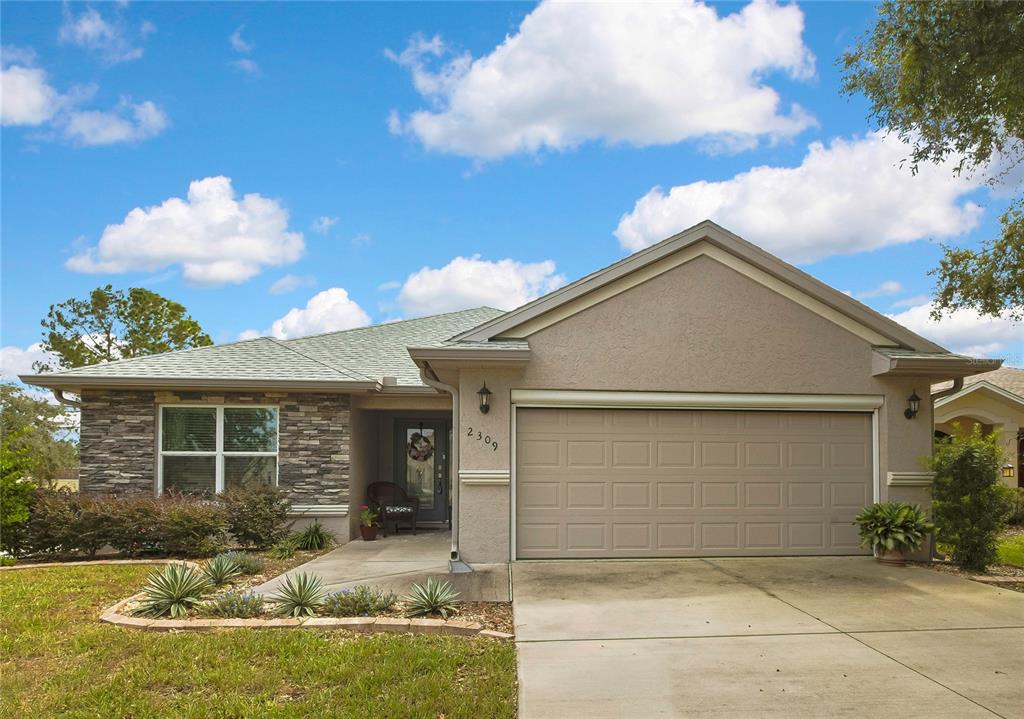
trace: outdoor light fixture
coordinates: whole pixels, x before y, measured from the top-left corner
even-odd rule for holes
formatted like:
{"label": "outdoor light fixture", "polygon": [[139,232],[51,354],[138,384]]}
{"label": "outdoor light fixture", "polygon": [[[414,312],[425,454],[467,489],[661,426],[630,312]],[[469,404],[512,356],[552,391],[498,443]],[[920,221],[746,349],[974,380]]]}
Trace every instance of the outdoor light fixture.
{"label": "outdoor light fixture", "polygon": [[921,398],[916,393],[916,388],[907,400],[908,406],[904,413],[906,419],[913,419],[918,414]]}
{"label": "outdoor light fixture", "polygon": [[490,411],[489,398],[492,393],[487,387],[485,382],[479,391],[476,393],[479,395],[480,401],[479,407],[482,414],[486,414]]}
{"label": "outdoor light fixture", "polygon": [[1006,463],[1002,468],[1002,478],[1014,478],[1014,466],[1010,463]]}

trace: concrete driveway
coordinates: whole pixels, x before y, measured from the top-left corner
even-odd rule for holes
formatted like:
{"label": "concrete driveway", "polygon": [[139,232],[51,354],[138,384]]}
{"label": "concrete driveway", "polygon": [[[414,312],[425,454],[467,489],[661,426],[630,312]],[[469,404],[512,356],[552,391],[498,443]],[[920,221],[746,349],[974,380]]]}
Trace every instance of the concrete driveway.
{"label": "concrete driveway", "polygon": [[703,560],[526,562],[513,564],[513,595],[519,656],[520,718],[579,717],[733,717],[743,715],[774,717],[1024,717],[1024,595],[920,568],[888,568],[862,557]]}

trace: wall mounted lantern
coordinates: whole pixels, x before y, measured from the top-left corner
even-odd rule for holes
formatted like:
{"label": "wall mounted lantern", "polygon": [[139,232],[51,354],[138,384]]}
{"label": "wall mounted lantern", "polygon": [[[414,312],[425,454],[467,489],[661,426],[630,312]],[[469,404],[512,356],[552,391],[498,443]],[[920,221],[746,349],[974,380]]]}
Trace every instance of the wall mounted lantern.
{"label": "wall mounted lantern", "polygon": [[916,393],[916,388],[907,400],[908,406],[904,413],[906,419],[913,419],[918,414],[921,398]]}
{"label": "wall mounted lantern", "polygon": [[1014,466],[1010,463],[1006,463],[1002,468],[1002,478],[1014,478]]}
{"label": "wall mounted lantern", "polygon": [[482,414],[486,414],[490,411],[489,399],[492,392],[487,387],[485,382],[479,391],[477,393],[480,399],[479,409]]}

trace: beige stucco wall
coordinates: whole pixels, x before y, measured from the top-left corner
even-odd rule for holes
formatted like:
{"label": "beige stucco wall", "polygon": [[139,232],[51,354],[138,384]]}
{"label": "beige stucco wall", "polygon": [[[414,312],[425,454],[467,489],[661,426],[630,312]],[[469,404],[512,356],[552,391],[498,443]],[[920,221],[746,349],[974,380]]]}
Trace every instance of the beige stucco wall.
{"label": "beige stucco wall", "polygon": [[[879,378],[871,376],[871,348],[865,340],[710,258],[701,257],[529,336],[531,360],[521,372],[463,368],[460,374],[461,472],[511,469],[514,448],[511,435],[510,393],[512,388],[740,393],[849,394],[884,395],[884,404],[879,413],[881,498],[890,496],[886,472],[922,472],[922,460],[931,453],[932,427],[930,408],[925,400],[918,418],[905,420],[906,397],[913,391],[926,398],[932,378]],[[509,557],[510,485],[474,485],[462,483],[460,542],[463,558],[470,562],[506,561]],[[928,488],[902,487],[891,496],[922,503],[928,501]],[[479,414],[477,391],[485,379],[492,392],[492,410],[487,416]],[[500,444],[497,452],[475,438],[479,430]],[[465,436],[472,425],[473,437]]]}
{"label": "beige stucco wall", "polygon": [[950,435],[971,433],[975,425],[980,425],[984,433],[995,431],[1000,432],[1000,440],[1004,453],[1004,461],[1010,463],[1014,468],[1014,476],[1003,480],[1006,486],[1017,487],[1021,469],[1019,465],[1017,447],[1017,435],[1024,422],[1024,411],[1002,399],[984,390],[978,390],[945,403],[935,411],[935,428]]}

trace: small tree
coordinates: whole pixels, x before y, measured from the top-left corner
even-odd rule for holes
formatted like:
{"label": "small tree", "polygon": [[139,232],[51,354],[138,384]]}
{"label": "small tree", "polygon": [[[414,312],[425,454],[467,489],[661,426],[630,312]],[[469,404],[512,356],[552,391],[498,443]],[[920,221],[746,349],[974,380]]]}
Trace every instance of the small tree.
{"label": "small tree", "polygon": [[1006,519],[1012,505],[1000,479],[1002,455],[997,432],[983,437],[980,427],[976,426],[970,435],[951,437],[938,443],[931,461],[931,467],[935,474],[933,489],[933,519],[937,527],[939,541],[952,546],[952,561],[965,569],[981,572],[997,560],[997,538],[1006,525]]}
{"label": "small tree", "polygon": [[24,478],[34,467],[27,448],[16,444],[26,431],[6,433],[0,441],[0,549],[16,556],[22,551],[24,540],[24,529],[29,519],[31,505],[35,490],[34,484]]}

